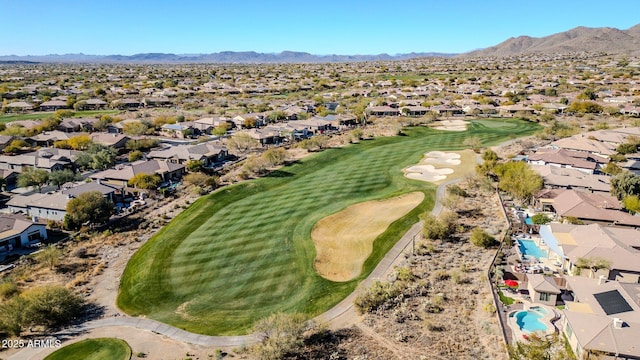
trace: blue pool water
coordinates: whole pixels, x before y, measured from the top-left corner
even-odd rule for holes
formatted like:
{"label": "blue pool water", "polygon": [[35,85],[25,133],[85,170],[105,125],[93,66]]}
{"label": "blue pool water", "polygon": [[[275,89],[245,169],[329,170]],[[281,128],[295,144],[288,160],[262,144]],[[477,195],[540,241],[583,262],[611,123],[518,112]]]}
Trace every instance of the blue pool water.
{"label": "blue pool water", "polygon": [[530,217],[526,217],[525,220],[525,224],[529,225],[533,225],[532,218]]}
{"label": "blue pool water", "polygon": [[522,331],[531,332],[539,331],[543,331],[547,330],[547,326],[539,320],[544,316],[536,311],[526,310],[528,311],[520,311],[515,314],[516,319],[516,323]]}
{"label": "blue pool water", "polygon": [[522,254],[526,256],[532,256],[538,259],[543,258],[548,258],[548,252],[539,248],[533,240],[517,239],[518,243],[519,249]]}

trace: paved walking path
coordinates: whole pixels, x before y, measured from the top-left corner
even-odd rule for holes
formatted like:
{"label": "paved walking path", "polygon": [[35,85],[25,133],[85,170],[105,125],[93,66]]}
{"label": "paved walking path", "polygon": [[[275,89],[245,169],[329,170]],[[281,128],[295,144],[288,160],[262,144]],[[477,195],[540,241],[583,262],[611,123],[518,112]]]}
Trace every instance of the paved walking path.
{"label": "paved walking path", "polygon": [[[92,329],[120,326],[127,326],[160,334],[176,340],[193,344],[212,347],[236,347],[253,344],[259,341],[259,336],[253,334],[238,336],[211,336],[192,333],[151,319],[125,316],[116,316],[86,322],[63,330],[53,335],[60,337],[67,338],[75,336]],[[412,226],[385,256],[367,278],[363,280],[356,290],[328,311],[314,318],[315,322],[333,325],[337,327],[348,326],[351,319],[356,316],[353,303],[358,294],[360,288],[367,287],[376,279],[382,279],[386,276],[402,261],[404,254],[410,251],[409,247],[420,232],[422,225],[422,220]],[[440,184],[437,189],[435,203],[432,212],[435,216],[443,210],[442,200],[445,198],[447,185],[462,181],[458,178]],[[40,348],[26,348],[6,358],[10,360],[27,359],[36,358],[44,349]]]}

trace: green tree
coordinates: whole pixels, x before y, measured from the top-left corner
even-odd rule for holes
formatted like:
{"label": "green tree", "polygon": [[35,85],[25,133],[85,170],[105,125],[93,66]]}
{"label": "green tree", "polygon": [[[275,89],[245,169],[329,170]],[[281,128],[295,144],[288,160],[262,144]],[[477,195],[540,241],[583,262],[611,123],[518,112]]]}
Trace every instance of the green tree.
{"label": "green tree", "polygon": [[437,217],[429,212],[422,216],[423,224],[422,233],[425,238],[436,240],[444,240],[455,233],[457,217],[455,213],[449,212],[442,213]]}
{"label": "green tree", "polygon": [[613,176],[617,175],[623,172],[624,171],[620,166],[613,162],[610,162],[600,169],[600,171],[606,174]]}
{"label": "green tree", "polygon": [[25,140],[19,139],[15,139],[10,142],[10,144],[3,149],[3,152],[9,154],[15,154],[25,149],[30,149],[30,145]]}
{"label": "green tree", "polygon": [[611,178],[611,194],[621,200],[627,196],[632,195],[636,195],[640,196],[640,175],[635,175],[629,172],[623,172]]}
{"label": "green tree", "polygon": [[248,134],[246,133],[240,132],[235,134],[230,138],[228,140],[227,145],[231,151],[237,154],[244,154],[249,150],[260,146],[259,142]]}
{"label": "green tree", "polygon": [[27,187],[32,186],[36,188],[39,193],[44,185],[46,185],[49,179],[49,172],[43,169],[32,168],[31,166],[18,175],[17,179],[17,183],[18,187]]}
{"label": "green tree", "polygon": [[567,109],[568,112],[583,113],[600,113],[603,111],[603,107],[597,103],[592,101],[577,101],[571,103]]}
{"label": "green tree", "polygon": [[208,187],[215,187],[217,184],[218,178],[214,176],[209,176],[205,174],[201,173],[190,173],[185,175],[183,179],[185,183],[195,186],[203,188]]}
{"label": "green tree", "polygon": [[64,169],[62,170],[53,171],[49,174],[48,181],[49,184],[55,186],[60,189],[62,185],[68,182],[78,181],[82,180],[82,176],[73,172],[72,170],[68,169]]}
{"label": "green tree", "polygon": [[92,143],[92,138],[88,135],[77,135],[72,137],[67,140],[67,144],[72,148],[70,149],[79,150],[86,150],[91,143]]}
{"label": "green tree", "polygon": [[219,136],[225,136],[230,127],[230,124],[224,122],[214,128],[211,132],[212,135]]}
{"label": "green tree", "polygon": [[112,202],[103,196],[101,192],[97,191],[93,191],[89,192],[83,193],[76,198],[71,199],[67,204],[64,222],[65,228],[70,229],[77,229],[84,224],[87,223],[99,224],[108,221],[114,210]]}
{"label": "green tree", "polygon": [[143,122],[139,121],[133,121],[123,124],[123,132],[128,135],[137,136],[146,135],[149,130],[149,126]]}
{"label": "green tree", "polygon": [[543,225],[548,223],[551,222],[552,219],[547,215],[543,213],[539,213],[532,216],[532,223],[538,225]]}
{"label": "green tree", "polygon": [[484,230],[477,227],[472,230],[470,237],[470,242],[475,245],[479,247],[485,248],[489,248],[494,246],[498,243],[494,237],[489,234]]}
{"label": "green tree", "polygon": [[517,199],[526,202],[530,200],[536,192],[542,188],[542,178],[524,162],[517,162],[512,161],[496,165],[494,169],[499,181],[498,185],[500,189],[510,194]]}
{"label": "green tree", "polygon": [[628,195],[623,198],[622,203],[624,207],[628,211],[632,214],[635,214],[640,213],[640,200],[638,196],[639,195]]}
{"label": "green tree", "polygon": [[136,175],[131,179],[128,182],[129,185],[134,187],[138,189],[152,190],[156,190],[162,182],[161,176],[154,174],[150,174],[142,173]]}
{"label": "green tree", "polygon": [[577,99],[584,100],[589,100],[593,101],[597,99],[597,95],[595,91],[594,90],[589,88],[590,89],[586,89],[581,93],[577,96]]}
{"label": "green tree", "polygon": [[265,151],[262,155],[262,157],[266,162],[268,166],[275,166],[283,164],[287,157],[287,151],[283,148],[280,147],[276,148],[272,148]]}
{"label": "green tree", "polygon": [[624,155],[634,153],[637,151],[637,144],[627,143],[621,143],[616,149],[617,153],[620,154]]}
{"label": "green tree", "polygon": [[129,162],[133,162],[142,159],[144,156],[143,152],[139,150],[134,150],[129,153],[128,158]]}
{"label": "green tree", "polygon": [[51,269],[53,269],[58,265],[60,261],[60,257],[62,256],[62,251],[55,246],[56,245],[51,244],[40,251],[36,253],[36,257],[37,261],[45,265]]}
{"label": "green tree", "polygon": [[47,329],[53,329],[66,324],[70,322],[81,314],[84,302],[83,299],[76,295],[65,287],[57,285],[48,285],[50,286],[37,287],[26,291],[19,296],[24,299],[25,304],[24,309],[24,319],[25,325],[43,326]]}
{"label": "green tree", "polygon": [[253,328],[253,332],[262,336],[262,341],[256,346],[255,350],[260,359],[269,360],[277,360],[282,359],[285,354],[294,352],[303,346],[303,333],[312,326],[310,322],[306,320],[304,315],[296,313],[292,314],[277,313],[256,322]]}
{"label": "green tree", "polygon": [[191,172],[200,172],[204,170],[204,162],[200,160],[190,160],[186,165],[188,171]]}
{"label": "green tree", "polygon": [[270,122],[277,122],[286,119],[286,114],[283,112],[285,111],[277,110],[272,112],[267,116],[267,117]]}
{"label": "green tree", "polygon": [[98,170],[104,170],[109,168],[115,165],[117,154],[117,150],[111,147],[102,146],[97,152],[92,153],[92,157],[90,165],[91,165],[91,168]]}

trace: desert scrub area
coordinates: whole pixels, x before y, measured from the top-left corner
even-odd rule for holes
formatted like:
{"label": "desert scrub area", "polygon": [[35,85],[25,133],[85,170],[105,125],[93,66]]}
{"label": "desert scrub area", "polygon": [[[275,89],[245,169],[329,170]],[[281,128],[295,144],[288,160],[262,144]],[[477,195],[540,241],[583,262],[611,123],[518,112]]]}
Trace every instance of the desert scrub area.
{"label": "desert scrub area", "polygon": [[[377,346],[384,345],[392,353],[397,353],[393,358],[410,359],[495,359],[506,358],[506,354],[492,303],[486,272],[496,249],[484,249],[470,243],[471,230],[478,228],[497,238],[501,237],[506,225],[497,197],[491,188],[474,177],[468,177],[459,185],[465,196],[447,210],[456,213],[455,224],[457,228],[454,234],[440,240],[422,239],[416,247],[416,254],[407,258],[405,265],[397,269],[389,281],[379,281],[360,293],[355,305],[363,314],[362,324],[355,329],[351,329],[353,336],[363,336],[371,341],[378,337],[385,340],[376,341]],[[344,348],[354,348],[352,344]],[[386,357],[367,357],[381,359]]]}
{"label": "desert scrub area", "polygon": [[[514,137],[531,134],[539,128],[536,124],[518,120],[507,120],[508,125],[495,129],[471,122],[468,131],[454,133],[419,127],[403,129],[403,136],[385,137],[320,152],[269,174],[265,177],[226,187],[198,200],[161,230],[132,257],[122,278],[118,302],[119,307],[132,315],[144,315],[193,332],[215,335],[239,334],[248,331],[254,322],[277,311],[298,312],[312,316],[327,310],[355,289],[356,285],[370,272],[404,232],[418,220],[418,215],[433,207],[435,185],[403,178],[402,168],[419,160],[426,150],[460,150],[466,138],[474,137],[489,145]],[[362,272],[355,279],[345,282],[334,282],[320,277],[313,266],[316,254],[310,234],[313,226],[321,219],[360,202],[385,199],[414,191],[425,192],[425,200],[405,216],[394,222],[374,241],[372,253],[364,263]]]}

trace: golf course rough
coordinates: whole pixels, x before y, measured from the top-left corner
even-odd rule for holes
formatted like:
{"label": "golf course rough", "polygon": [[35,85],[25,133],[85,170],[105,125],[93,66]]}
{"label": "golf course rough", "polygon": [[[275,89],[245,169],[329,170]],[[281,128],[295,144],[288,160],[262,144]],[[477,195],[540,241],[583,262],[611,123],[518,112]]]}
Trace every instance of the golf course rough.
{"label": "golf course rough", "polygon": [[[492,128],[484,123],[492,120],[471,121],[468,131],[454,132],[440,131],[422,127],[410,128],[403,131],[406,136],[383,137],[340,148],[326,150],[283,168],[266,177],[226,187],[199,199],[144,244],[129,261],[121,280],[118,306],[131,315],[143,315],[192,332],[210,335],[235,335],[249,332],[254,322],[275,312],[299,312],[314,316],[328,310],[354,290],[359,282],[367,276],[395,243],[417,221],[419,215],[433,207],[436,185],[404,178],[402,169],[419,161],[424,153],[432,150],[451,151],[463,149],[464,139],[477,136],[485,145],[495,144],[519,136],[530,135],[539,129],[538,124],[517,120],[502,120],[503,126]],[[314,267],[316,252],[311,236],[312,227],[321,219],[360,202],[385,199],[417,191],[424,192],[425,198],[419,205],[389,226],[375,239],[371,253],[362,266],[362,272],[351,281],[333,282],[317,274]]]}

